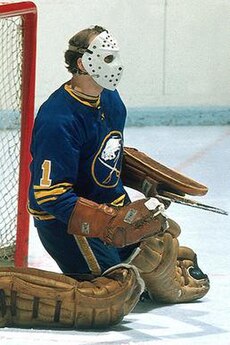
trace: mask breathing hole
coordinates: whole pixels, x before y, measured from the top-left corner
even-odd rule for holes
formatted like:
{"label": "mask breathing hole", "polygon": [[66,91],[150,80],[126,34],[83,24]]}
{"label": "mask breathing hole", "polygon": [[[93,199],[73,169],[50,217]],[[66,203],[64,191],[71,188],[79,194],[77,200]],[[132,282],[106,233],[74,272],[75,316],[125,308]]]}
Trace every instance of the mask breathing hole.
{"label": "mask breathing hole", "polygon": [[104,60],[106,63],[110,63],[114,60],[114,56],[113,55],[109,55],[105,57]]}

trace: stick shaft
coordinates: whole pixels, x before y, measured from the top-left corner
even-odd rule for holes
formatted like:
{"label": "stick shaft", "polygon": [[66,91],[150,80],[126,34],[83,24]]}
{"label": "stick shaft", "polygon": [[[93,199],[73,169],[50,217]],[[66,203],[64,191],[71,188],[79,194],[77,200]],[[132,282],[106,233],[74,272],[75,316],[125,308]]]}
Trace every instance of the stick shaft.
{"label": "stick shaft", "polygon": [[177,203],[188,206],[198,208],[209,211],[217,213],[224,215],[228,215],[228,212],[222,209],[212,206],[201,203],[194,200],[190,199],[184,197],[170,192],[165,191],[164,190],[163,195],[159,195],[157,196],[163,200],[165,200]]}

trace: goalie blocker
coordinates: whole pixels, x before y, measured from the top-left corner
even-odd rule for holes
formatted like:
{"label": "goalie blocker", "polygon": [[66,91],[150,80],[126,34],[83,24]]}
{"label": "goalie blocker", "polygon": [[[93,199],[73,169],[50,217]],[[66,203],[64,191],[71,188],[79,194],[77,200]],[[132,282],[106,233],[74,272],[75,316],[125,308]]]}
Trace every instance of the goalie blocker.
{"label": "goalie blocker", "polygon": [[143,193],[146,197],[150,196],[154,196],[165,190],[174,192],[177,194],[183,195],[187,194],[195,196],[201,196],[207,194],[208,188],[202,184],[154,160],[142,152],[134,148],[124,147],[124,153],[122,171],[121,179],[126,186],[137,190]]}
{"label": "goalie blocker", "polygon": [[[190,302],[203,297],[209,290],[209,279],[207,275],[202,272],[197,263],[197,258],[193,250],[187,247],[183,247],[179,245],[178,237],[181,231],[179,225],[172,220],[168,218],[168,227],[165,232],[142,240],[139,246],[129,260],[130,263],[138,268],[139,272],[145,283],[146,288],[152,300],[165,303],[177,303]],[[141,192],[147,196],[157,196],[162,191],[173,191],[178,194],[203,195],[207,193],[208,189],[203,185],[155,161],[143,153],[131,148],[124,148],[124,154],[122,176],[123,183],[127,186],[135,189]]]}
{"label": "goalie blocker", "polygon": [[151,198],[138,200],[122,207],[109,206],[105,204],[99,204],[87,199],[80,197],[77,201],[69,221],[68,228],[68,233],[77,236],[93,237],[100,238],[105,243],[120,248],[139,242],[141,239],[164,232],[168,228],[167,218],[164,214],[164,207],[157,199]]}

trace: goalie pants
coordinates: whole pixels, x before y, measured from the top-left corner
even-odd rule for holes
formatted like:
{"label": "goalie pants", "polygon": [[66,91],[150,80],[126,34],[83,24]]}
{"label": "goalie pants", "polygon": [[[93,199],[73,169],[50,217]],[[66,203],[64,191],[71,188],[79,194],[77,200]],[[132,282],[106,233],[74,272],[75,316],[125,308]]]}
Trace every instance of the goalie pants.
{"label": "goalie pants", "polygon": [[122,248],[117,248],[104,244],[100,239],[96,238],[75,237],[67,233],[67,226],[63,223],[57,220],[53,221],[35,221],[35,226],[37,229],[39,237],[45,249],[56,262],[59,267],[64,274],[67,274],[72,277],[79,278],[83,275],[91,275],[98,276],[100,275],[109,268],[125,261],[130,256],[132,252],[138,245],[138,244],[133,245]]}

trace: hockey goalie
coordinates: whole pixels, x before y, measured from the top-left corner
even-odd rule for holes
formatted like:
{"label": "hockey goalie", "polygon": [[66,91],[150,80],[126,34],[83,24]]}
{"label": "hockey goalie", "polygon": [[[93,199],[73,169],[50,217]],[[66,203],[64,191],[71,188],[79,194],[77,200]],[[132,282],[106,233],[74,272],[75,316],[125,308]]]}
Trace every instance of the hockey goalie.
{"label": "hockey goalie", "polygon": [[[122,75],[123,67],[120,57],[118,43],[107,30],[98,25],[79,32],[71,38],[65,56],[66,67],[72,75],[71,79],[59,87],[40,108],[35,121],[31,146],[32,159],[28,209],[33,218],[40,239],[44,247],[60,268],[63,274],[53,273],[33,268],[0,268],[0,326],[8,326],[62,328],[105,328],[118,323],[136,306],[144,290],[153,303],[178,303],[189,302],[202,298],[209,291],[209,279],[198,266],[196,254],[193,250],[179,244],[180,226],[166,215],[170,203],[160,196],[167,192],[172,192],[178,195],[203,195],[208,191],[205,186],[157,162],[138,150],[124,147],[123,140],[123,132],[126,115],[126,109],[116,89]],[[125,187],[130,187],[141,192],[144,197],[135,201],[131,200]]]}

